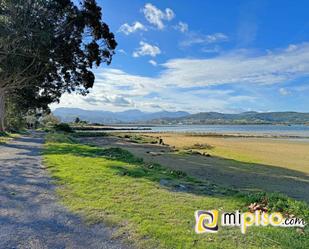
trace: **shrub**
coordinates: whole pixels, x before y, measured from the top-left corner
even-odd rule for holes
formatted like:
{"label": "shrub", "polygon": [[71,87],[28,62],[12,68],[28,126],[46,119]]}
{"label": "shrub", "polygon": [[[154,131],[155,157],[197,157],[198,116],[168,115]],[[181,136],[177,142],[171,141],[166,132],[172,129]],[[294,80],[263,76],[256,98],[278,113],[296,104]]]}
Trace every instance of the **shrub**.
{"label": "shrub", "polygon": [[187,146],[183,148],[186,149],[206,149],[210,150],[214,148],[215,147],[209,144],[203,143],[204,144],[197,143],[191,146]]}
{"label": "shrub", "polygon": [[308,219],[309,217],[308,205],[304,202],[295,200],[283,194],[274,192],[275,193],[270,193],[261,192],[257,193],[252,193],[248,194],[245,198],[247,203],[249,204],[253,203],[257,203],[262,205],[266,207],[270,212],[282,212],[288,214],[298,215],[303,218]]}
{"label": "shrub", "polygon": [[109,134],[104,132],[88,132],[84,131],[86,132],[76,132],[74,133],[74,137],[102,137],[109,136]]}
{"label": "shrub", "polygon": [[100,156],[104,156],[109,158],[111,159],[115,159],[123,161],[130,163],[142,163],[143,161],[143,159],[135,157],[133,154],[126,150],[119,148],[109,148],[102,150],[99,154]]}
{"label": "shrub", "polygon": [[57,131],[60,131],[69,133],[73,133],[74,131],[70,125],[66,123],[62,123],[54,125],[54,129]]}
{"label": "shrub", "polygon": [[0,137],[5,137],[9,135],[5,132],[0,131]]}
{"label": "shrub", "polygon": [[48,143],[66,143],[71,144],[75,143],[74,137],[73,139],[71,136],[63,134],[55,133],[50,133],[45,136],[45,141]]}
{"label": "shrub", "polygon": [[52,127],[60,123],[60,120],[52,114],[47,114],[49,115],[45,115],[41,118],[40,122],[42,126],[47,127]]}

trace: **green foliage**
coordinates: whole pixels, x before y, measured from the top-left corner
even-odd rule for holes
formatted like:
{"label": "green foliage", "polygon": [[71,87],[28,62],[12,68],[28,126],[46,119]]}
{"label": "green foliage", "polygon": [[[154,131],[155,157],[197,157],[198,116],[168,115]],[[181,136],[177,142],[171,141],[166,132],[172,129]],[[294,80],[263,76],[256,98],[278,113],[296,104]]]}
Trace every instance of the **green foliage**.
{"label": "green foliage", "polygon": [[8,136],[8,133],[6,132],[0,131],[0,137],[4,137]]}
{"label": "green foliage", "polygon": [[305,202],[297,201],[286,196],[286,195],[279,193],[271,193],[261,192],[257,193],[250,193],[244,196],[248,204],[254,203],[258,203],[263,205],[271,212],[282,212],[288,215],[295,215],[307,219],[305,220],[309,220],[309,208],[308,206]]}
{"label": "green foliage", "polygon": [[69,133],[73,133],[74,131],[70,125],[66,123],[61,123],[54,125],[54,129],[57,131],[65,132]]}
{"label": "green foliage", "polygon": [[25,128],[26,122],[24,117],[25,115],[24,109],[22,108],[16,103],[11,99],[7,99],[6,106],[7,104],[6,114],[6,118],[7,130],[10,131],[16,132],[20,130]]}
{"label": "green foliage", "polygon": [[70,136],[60,133],[48,133],[45,137],[46,144],[47,143],[69,143],[67,144],[75,143],[75,139]]}
{"label": "green foliage", "polygon": [[150,143],[153,144],[157,144],[159,140],[153,137],[140,134],[130,133],[113,133],[117,136],[121,138],[125,138],[130,140],[130,142],[142,144]]}
{"label": "green foliage", "polygon": [[51,127],[55,125],[60,123],[60,120],[51,113],[50,114],[44,115],[43,116],[40,121],[41,125],[44,127]]}
{"label": "green foliage", "polygon": [[8,133],[0,131],[0,144],[6,143],[9,139],[9,137]]}
{"label": "green foliage", "polygon": [[75,132],[73,135],[76,137],[104,137],[109,135],[108,133],[102,132],[90,132],[84,131],[86,132]]}
{"label": "green foliage", "polygon": [[79,122],[80,124],[80,120],[81,121],[79,117],[76,117],[74,123],[78,124]]}
{"label": "green foliage", "polygon": [[109,159],[121,160],[121,161],[129,163],[136,163],[138,164],[143,162],[143,160],[139,158],[136,158],[133,154],[128,151],[124,150],[120,148],[108,148],[104,149],[101,149],[103,150],[99,152],[98,155],[103,156]]}
{"label": "green foliage", "polygon": [[21,135],[16,133],[12,133],[4,132],[0,131],[0,144],[4,144],[9,141],[20,136]]}
{"label": "green foliage", "polygon": [[209,144],[203,143],[204,144],[197,143],[192,146],[188,146],[184,147],[185,150],[194,149],[200,150],[205,149],[210,150],[214,148],[215,147]]}
{"label": "green foliage", "polygon": [[[47,110],[50,103],[58,101],[62,94],[66,92],[75,92],[86,95],[93,86],[95,77],[92,71],[93,66],[99,66],[103,63],[110,64],[117,44],[114,35],[109,29],[108,25],[102,21],[102,14],[101,9],[94,0],[82,0],[79,5],[72,0],[59,0],[51,1],[33,0],[29,1],[11,0],[5,0],[0,3],[0,80],[0,129],[4,129],[6,111],[4,101],[9,97],[11,102],[15,103],[23,115],[29,110],[42,109]],[[21,119],[19,119],[20,112],[16,112],[15,118],[8,123],[19,127]]]}
{"label": "green foliage", "polygon": [[[19,82],[17,78],[17,84],[31,84],[32,88],[26,90],[35,89],[36,86],[44,87],[44,91],[40,92],[40,96],[46,98],[51,95],[59,98],[63,90],[71,92],[75,90],[79,91],[83,91],[82,86],[86,90],[92,86],[94,81],[94,75],[90,70],[94,65],[99,66],[102,62],[110,63],[117,44],[106,23],[102,22],[102,16],[101,9],[95,1],[83,0],[78,8],[72,0],[62,1],[58,0],[54,1],[40,1],[42,0],[26,1],[13,0],[5,1],[1,6],[2,10],[0,14],[4,21],[0,23],[0,27],[3,35],[0,40],[0,49],[6,52],[1,54],[4,60],[1,60],[1,69],[8,75],[12,74],[21,77]],[[87,35],[89,39],[83,39],[83,35]],[[4,82],[5,87],[8,87],[8,82]],[[9,84],[13,89],[13,83]],[[56,80],[57,84],[53,84]],[[17,89],[15,84],[14,89]]]}

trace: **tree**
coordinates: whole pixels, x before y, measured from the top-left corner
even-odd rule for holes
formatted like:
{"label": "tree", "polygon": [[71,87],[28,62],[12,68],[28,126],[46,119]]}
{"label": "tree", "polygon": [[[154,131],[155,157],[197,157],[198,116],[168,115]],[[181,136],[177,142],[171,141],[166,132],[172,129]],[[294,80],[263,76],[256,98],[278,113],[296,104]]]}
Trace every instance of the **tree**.
{"label": "tree", "polygon": [[39,91],[37,87],[24,87],[26,88],[13,90],[6,96],[6,127],[10,130],[19,130],[25,126],[28,122],[26,117],[30,115],[30,116],[35,115],[38,119],[44,113],[49,113],[50,111],[48,105],[50,103],[54,100],[52,96],[40,96],[36,93]]}
{"label": "tree", "polygon": [[79,123],[81,122],[80,118],[78,117],[76,117],[74,123],[78,124]]}
{"label": "tree", "polygon": [[95,77],[92,71],[93,66],[99,66],[103,63],[110,64],[117,44],[113,35],[110,31],[108,25],[103,22],[101,8],[97,5],[95,0],[82,0],[79,6],[75,5],[72,0],[1,0],[0,7],[0,122],[0,130],[4,129],[7,96],[23,94],[29,108],[47,107],[49,103],[58,101],[63,93],[76,91],[81,94],[87,94],[89,88],[93,87]]}
{"label": "tree", "polygon": [[26,120],[23,118],[25,117],[24,113],[24,109],[18,104],[10,99],[7,99],[6,118],[7,124],[7,128],[12,131],[17,131],[25,127],[26,123]]}
{"label": "tree", "polygon": [[40,121],[41,125],[45,126],[44,127],[57,125],[58,124],[60,123],[60,120],[51,113],[47,114],[46,114],[41,117]]}

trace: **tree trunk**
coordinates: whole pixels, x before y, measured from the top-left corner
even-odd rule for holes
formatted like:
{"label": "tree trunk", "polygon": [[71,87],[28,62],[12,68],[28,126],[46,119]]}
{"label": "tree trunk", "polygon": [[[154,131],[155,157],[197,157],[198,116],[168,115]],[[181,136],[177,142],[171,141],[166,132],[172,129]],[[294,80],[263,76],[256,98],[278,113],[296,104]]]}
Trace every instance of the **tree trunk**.
{"label": "tree trunk", "polygon": [[2,88],[0,88],[0,131],[5,131],[5,90]]}

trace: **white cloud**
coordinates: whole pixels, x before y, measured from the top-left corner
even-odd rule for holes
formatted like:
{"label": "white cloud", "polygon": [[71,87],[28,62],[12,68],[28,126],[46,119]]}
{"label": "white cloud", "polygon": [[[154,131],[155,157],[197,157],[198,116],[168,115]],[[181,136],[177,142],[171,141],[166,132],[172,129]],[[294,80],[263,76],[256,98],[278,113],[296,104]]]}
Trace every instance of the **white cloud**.
{"label": "white cloud", "polygon": [[221,50],[220,46],[216,45],[213,47],[205,47],[201,49],[202,52],[207,53],[219,53]]}
{"label": "white cloud", "polygon": [[282,96],[285,96],[289,94],[290,93],[287,89],[283,88],[281,88],[280,87],[279,92]]}
{"label": "white cloud", "polygon": [[183,33],[187,32],[189,29],[189,28],[188,24],[180,21],[175,27],[176,30],[178,30]]}
{"label": "white cloud", "polygon": [[159,54],[161,54],[161,52],[160,48],[154,45],[152,45],[148,43],[141,41],[140,43],[140,47],[135,51],[132,53],[133,57],[137,57],[144,56],[148,55],[152,57],[156,57]]}
{"label": "white cloud", "polygon": [[153,60],[149,60],[149,63],[154,66],[157,66],[157,62]]}
{"label": "white cloud", "polygon": [[[205,59],[176,59],[170,60],[163,64],[160,64],[163,68],[157,76],[151,77],[127,73],[119,69],[105,68],[96,73],[96,81],[94,87],[86,98],[74,95],[67,95],[62,98],[61,106],[71,106],[92,109],[98,109],[98,106],[102,109],[118,110],[117,108],[131,107],[138,108],[145,110],[154,110],[156,105],[168,110],[185,110],[193,112],[212,110],[224,112],[232,112],[244,102],[253,102],[257,103],[257,95],[247,96],[251,94],[238,93],[237,88],[233,90],[233,86],[250,89],[258,85],[273,84],[279,84],[277,90],[285,95],[287,89],[280,90],[280,83],[291,81],[303,77],[309,76],[309,43],[297,44],[293,49],[282,49],[259,55],[254,54],[242,51],[233,51],[227,54]],[[96,106],[86,101],[87,98],[94,98],[94,100],[105,100],[103,104]],[[221,90],[216,87],[223,84],[231,84],[229,89]],[[106,101],[106,97],[111,101]]]}
{"label": "white cloud", "polygon": [[165,11],[163,11],[159,9],[155,6],[150,3],[147,3],[142,10],[147,21],[151,24],[155,26],[159,29],[163,29],[164,27],[165,26],[163,21],[165,20],[169,21],[173,19],[175,16],[175,14],[172,9],[166,8]]}
{"label": "white cloud", "polygon": [[299,44],[293,51],[287,50],[282,50],[263,55],[252,55],[243,51],[234,51],[230,53],[207,59],[176,59],[168,61],[163,65],[166,69],[161,76],[166,82],[183,86],[191,85],[192,86],[200,86],[231,83],[262,84],[270,84],[279,83],[295,79],[300,76],[309,75],[309,43]]}
{"label": "white cloud", "polygon": [[126,23],[122,25],[121,26],[118,31],[119,32],[121,32],[127,35],[128,35],[137,31],[140,30],[146,31],[147,29],[143,24],[137,21],[133,23],[131,24],[133,25],[128,25],[130,24]]}
{"label": "white cloud", "polygon": [[186,39],[180,43],[180,45],[185,47],[190,46],[197,44],[209,44],[213,43],[224,42],[228,41],[228,36],[222,33],[216,33],[208,35],[199,34],[194,32],[190,32],[188,35],[187,39]]}
{"label": "white cloud", "polygon": [[298,46],[293,44],[290,44],[287,48],[286,50],[287,52],[291,52],[295,50],[297,50]]}
{"label": "white cloud", "polygon": [[133,102],[130,100],[120,95],[114,95],[110,94],[112,95],[102,95],[96,96],[96,95],[89,97],[84,98],[84,102],[85,102],[91,105],[96,105],[105,104],[103,105],[109,104],[122,107],[127,107],[133,106]]}
{"label": "white cloud", "polygon": [[132,102],[126,98],[125,97],[114,95],[116,96],[105,96],[104,101],[102,102],[106,103],[110,103],[118,106],[132,106]]}
{"label": "white cloud", "polygon": [[128,53],[123,49],[119,49],[117,50],[120,54],[121,53],[125,55]]}
{"label": "white cloud", "polygon": [[227,41],[228,39],[228,38],[225,34],[221,33],[214,33],[216,34],[208,35],[206,37],[206,42],[208,43],[212,43],[222,41]]}
{"label": "white cloud", "polygon": [[303,85],[298,86],[293,89],[296,91],[306,93],[308,91],[309,94],[309,82],[304,82]]}

